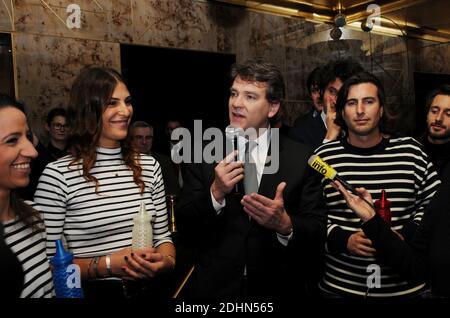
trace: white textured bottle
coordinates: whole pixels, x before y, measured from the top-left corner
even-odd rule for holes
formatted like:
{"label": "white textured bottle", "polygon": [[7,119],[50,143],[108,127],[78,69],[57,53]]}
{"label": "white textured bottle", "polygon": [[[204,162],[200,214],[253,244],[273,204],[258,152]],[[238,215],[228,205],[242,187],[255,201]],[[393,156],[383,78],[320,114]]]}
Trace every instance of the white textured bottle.
{"label": "white textured bottle", "polygon": [[153,234],[151,220],[151,215],[146,212],[145,203],[141,202],[139,211],[137,215],[133,219],[134,227],[133,225],[132,240],[132,249],[133,251],[152,247],[153,239]]}

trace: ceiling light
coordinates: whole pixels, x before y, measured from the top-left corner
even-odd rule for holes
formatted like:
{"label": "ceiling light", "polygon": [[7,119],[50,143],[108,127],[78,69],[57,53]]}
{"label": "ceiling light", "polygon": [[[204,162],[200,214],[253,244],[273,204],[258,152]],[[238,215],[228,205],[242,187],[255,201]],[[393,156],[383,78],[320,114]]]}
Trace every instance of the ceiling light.
{"label": "ceiling light", "polygon": [[334,22],[337,27],[342,27],[346,25],[346,16],[344,14],[340,13],[338,13],[334,18]]}

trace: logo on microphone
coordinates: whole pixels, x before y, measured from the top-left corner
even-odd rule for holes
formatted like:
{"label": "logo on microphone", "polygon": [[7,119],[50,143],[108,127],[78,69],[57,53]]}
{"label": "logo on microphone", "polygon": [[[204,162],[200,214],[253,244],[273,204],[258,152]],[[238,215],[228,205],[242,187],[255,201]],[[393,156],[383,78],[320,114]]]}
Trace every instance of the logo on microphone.
{"label": "logo on microphone", "polygon": [[328,171],[327,170],[324,164],[320,164],[320,162],[318,161],[314,161],[313,163],[312,161],[311,167],[313,168],[320,173],[324,175],[326,175]]}

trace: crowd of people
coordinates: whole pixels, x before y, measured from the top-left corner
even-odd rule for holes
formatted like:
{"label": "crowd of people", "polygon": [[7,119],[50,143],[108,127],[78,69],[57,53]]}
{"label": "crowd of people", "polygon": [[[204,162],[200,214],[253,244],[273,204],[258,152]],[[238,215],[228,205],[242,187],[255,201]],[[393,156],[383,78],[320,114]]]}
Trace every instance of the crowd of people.
{"label": "crowd of people", "polygon": [[[387,123],[393,119],[383,85],[378,78],[352,59],[332,61],[313,70],[306,83],[312,102],[311,110],[299,117],[287,134],[278,132],[285,96],[285,82],[279,67],[259,59],[233,64],[228,105],[230,126],[255,133],[239,135],[220,161],[174,163],[171,158],[175,143],[168,143],[166,154],[153,151],[154,130],[152,125],[133,116],[133,102],[125,80],[113,69],[92,66],[83,69],[73,82],[67,107],[51,109],[45,126],[50,142],[34,144],[23,105],[7,95],[0,95],[0,265],[8,275],[0,275],[1,292],[8,297],[55,297],[50,260],[54,256],[56,241],[62,239],[80,270],[82,288],[86,298],[109,298],[154,297],[166,281],[159,278],[172,274],[177,264],[176,249],[188,248],[193,265],[182,285],[184,297],[192,299],[267,296],[297,296],[324,298],[366,298],[381,299],[435,297],[450,297],[450,183],[450,85],[443,85],[430,92],[425,106],[427,110],[427,131],[417,140],[409,136],[398,136]],[[152,218],[153,247],[132,251],[133,219],[142,203]],[[351,191],[339,181],[326,178],[307,165],[311,155],[317,155],[337,171],[341,179],[356,189]],[[177,238],[175,243],[169,230],[168,196],[177,199],[176,216]],[[391,219],[389,223],[379,215],[373,202],[381,198],[382,191],[390,202]],[[378,268],[377,284],[370,284],[368,268]],[[168,136],[181,124],[178,120],[169,120],[167,127]],[[278,168],[275,172],[269,169],[270,160],[277,160]],[[218,142],[225,145],[231,141],[225,137]]]}

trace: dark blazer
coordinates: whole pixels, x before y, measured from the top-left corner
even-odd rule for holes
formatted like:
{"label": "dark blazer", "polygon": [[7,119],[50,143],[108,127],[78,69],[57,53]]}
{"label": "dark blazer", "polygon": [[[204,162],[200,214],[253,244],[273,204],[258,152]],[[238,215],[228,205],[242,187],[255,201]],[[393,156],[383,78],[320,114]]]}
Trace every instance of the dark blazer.
{"label": "dark blazer", "polygon": [[[279,171],[274,174],[263,174],[258,193],[270,198],[274,198],[277,186],[282,180],[287,183],[284,193],[284,205],[292,220],[293,226],[293,237],[286,248],[279,242],[275,231],[264,228],[249,218],[243,209],[238,195],[230,194],[225,197],[226,205],[219,214],[214,210],[211,198],[210,187],[214,179],[214,164],[188,164],[184,178],[184,186],[180,205],[176,213],[178,230],[198,251],[196,266],[191,282],[191,297],[233,297],[257,295],[286,295],[293,289],[297,295],[305,294],[307,279],[314,280],[316,271],[319,267],[326,234],[326,210],[323,202],[319,176],[306,163],[312,152],[308,147],[280,135]],[[244,267],[246,267],[246,277],[244,278]]]}
{"label": "dark blazer", "polygon": [[443,144],[433,144],[428,140],[428,136],[425,132],[425,134],[421,136],[418,140],[424,147],[424,152],[428,155],[430,159],[437,171],[440,179],[442,178],[444,171],[446,167],[450,166],[450,141]]}
{"label": "dark blazer", "polygon": [[297,121],[296,120],[295,126],[291,128],[289,136],[293,139],[300,142],[304,143],[309,146],[313,149],[315,149],[322,144],[323,140],[326,136],[327,130],[323,121],[319,113],[316,117],[313,117],[313,111],[311,111]]}
{"label": "dark blazer", "polygon": [[426,280],[431,286],[433,294],[442,297],[450,297],[450,180],[450,167],[449,164],[442,175],[443,182],[430,203],[419,227],[409,245],[398,238],[378,215],[363,224],[362,228],[364,232],[372,241],[380,256],[390,265],[394,267],[409,280],[419,282]]}

